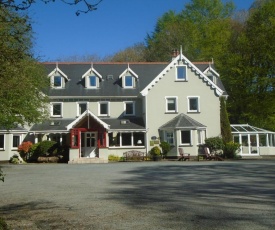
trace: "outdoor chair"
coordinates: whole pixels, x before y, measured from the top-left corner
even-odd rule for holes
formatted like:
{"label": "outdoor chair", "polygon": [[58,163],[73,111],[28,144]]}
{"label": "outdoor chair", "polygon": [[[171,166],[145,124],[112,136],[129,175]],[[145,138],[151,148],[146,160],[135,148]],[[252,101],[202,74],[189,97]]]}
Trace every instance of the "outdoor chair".
{"label": "outdoor chair", "polygon": [[182,148],[178,148],[180,156],[179,155],[178,161],[183,161],[190,160],[190,154],[185,154]]}
{"label": "outdoor chair", "polygon": [[207,147],[204,148],[205,159],[208,160],[212,160],[212,159],[216,160],[216,158],[214,154],[213,156],[210,152],[209,148]]}

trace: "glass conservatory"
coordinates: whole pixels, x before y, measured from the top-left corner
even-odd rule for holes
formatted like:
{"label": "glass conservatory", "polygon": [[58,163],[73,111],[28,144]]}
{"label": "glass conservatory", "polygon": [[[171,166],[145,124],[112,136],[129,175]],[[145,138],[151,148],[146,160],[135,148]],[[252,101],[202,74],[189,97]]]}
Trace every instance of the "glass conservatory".
{"label": "glass conservatory", "polygon": [[275,132],[270,131],[252,126],[247,124],[232,124],[231,127],[231,131],[233,136],[234,142],[240,143],[241,145],[241,149],[239,153],[242,156],[249,156],[270,155],[275,155]]}

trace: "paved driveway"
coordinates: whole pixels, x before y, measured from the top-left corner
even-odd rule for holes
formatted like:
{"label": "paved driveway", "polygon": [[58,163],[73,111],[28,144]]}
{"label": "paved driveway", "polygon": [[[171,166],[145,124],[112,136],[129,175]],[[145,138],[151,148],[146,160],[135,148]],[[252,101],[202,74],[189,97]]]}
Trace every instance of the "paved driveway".
{"label": "paved driveway", "polygon": [[85,165],[50,164],[10,165],[2,165],[2,169],[6,175],[4,183],[0,183],[0,216],[4,217],[13,229],[136,229],[154,229],[247,229],[275,229],[275,161],[255,161],[201,162],[157,162],[93,164]]}

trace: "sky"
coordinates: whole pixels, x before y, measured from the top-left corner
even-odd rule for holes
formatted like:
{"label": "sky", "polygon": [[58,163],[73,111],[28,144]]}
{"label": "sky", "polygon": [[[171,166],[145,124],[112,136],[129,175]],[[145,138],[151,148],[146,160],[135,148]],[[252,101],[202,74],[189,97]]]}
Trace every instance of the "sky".
{"label": "sky", "polygon": [[[31,6],[27,13],[31,18],[34,35],[34,46],[33,51],[35,56],[41,61],[58,61],[73,56],[97,55],[102,58],[113,54],[137,43],[144,42],[147,35],[153,32],[157,21],[164,13],[170,10],[177,12],[181,11],[186,3],[191,2],[188,0],[103,0],[98,6],[98,10],[76,16],[75,12],[79,9],[85,9],[85,5],[70,6],[63,3],[59,0],[54,3],[45,4],[39,1]],[[238,10],[248,9],[255,0],[233,0]],[[90,2],[95,2],[95,0],[90,0]]]}

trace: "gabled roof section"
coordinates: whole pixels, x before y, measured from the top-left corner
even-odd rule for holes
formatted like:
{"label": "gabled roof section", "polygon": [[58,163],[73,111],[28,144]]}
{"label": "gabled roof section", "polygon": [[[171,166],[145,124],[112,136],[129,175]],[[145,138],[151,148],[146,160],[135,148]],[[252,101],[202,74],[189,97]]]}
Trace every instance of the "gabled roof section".
{"label": "gabled roof section", "polygon": [[87,72],[82,75],[82,78],[84,78],[89,75],[93,73],[98,77],[101,79],[102,79],[102,75],[100,74],[94,69],[93,64],[91,64],[91,67]]}
{"label": "gabled roof section", "polygon": [[109,129],[110,127],[110,126],[100,119],[89,110],[86,110],[83,114],[76,119],[74,121],[67,125],[67,130],[70,130],[71,129],[81,121],[81,120],[87,116],[89,116],[93,118],[106,129]]}
{"label": "gabled roof section", "polygon": [[127,69],[123,70],[125,71],[118,77],[120,78],[126,75],[128,72],[132,74],[131,75],[135,77],[137,79],[138,79],[138,75],[129,67],[129,63]]}
{"label": "gabled roof section", "polygon": [[193,119],[185,114],[182,113],[180,114],[160,127],[160,129],[205,129],[206,127],[206,126]]}
{"label": "gabled roof section", "polygon": [[56,67],[49,75],[48,73],[48,77],[50,77],[56,74],[57,73],[58,73],[67,80],[69,81],[69,79],[67,75],[58,68],[58,65],[56,65]]}
{"label": "gabled roof section", "polygon": [[204,70],[203,73],[206,74],[207,74],[208,71],[212,72],[212,73],[218,77],[220,77],[220,76],[215,70],[215,68],[214,70],[210,64],[209,63],[209,67]]}
{"label": "gabled roof section", "polygon": [[175,66],[181,61],[191,69],[193,70],[195,74],[205,82],[206,82],[207,85],[211,87],[211,89],[214,89],[216,94],[219,96],[221,96],[222,95],[224,91],[212,82],[202,71],[185,57],[181,52],[159,75],[152,80],[150,84],[149,84],[141,91],[141,95],[145,96],[146,95],[147,95],[150,89],[155,86],[158,81],[164,77],[165,77],[166,73]]}

